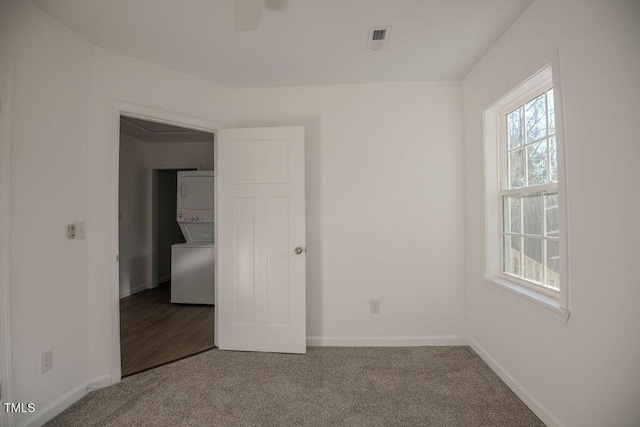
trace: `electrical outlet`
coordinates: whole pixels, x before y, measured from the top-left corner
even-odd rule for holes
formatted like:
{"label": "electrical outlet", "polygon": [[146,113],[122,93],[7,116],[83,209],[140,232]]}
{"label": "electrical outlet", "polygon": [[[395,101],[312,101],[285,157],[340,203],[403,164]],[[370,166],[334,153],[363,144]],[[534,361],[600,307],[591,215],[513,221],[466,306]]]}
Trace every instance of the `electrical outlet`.
{"label": "electrical outlet", "polygon": [[370,313],[376,313],[376,314],[380,312],[380,300],[376,299],[374,299],[370,301]]}
{"label": "electrical outlet", "polygon": [[52,349],[47,350],[41,354],[41,373],[44,373],[51,370],[52,368]]}

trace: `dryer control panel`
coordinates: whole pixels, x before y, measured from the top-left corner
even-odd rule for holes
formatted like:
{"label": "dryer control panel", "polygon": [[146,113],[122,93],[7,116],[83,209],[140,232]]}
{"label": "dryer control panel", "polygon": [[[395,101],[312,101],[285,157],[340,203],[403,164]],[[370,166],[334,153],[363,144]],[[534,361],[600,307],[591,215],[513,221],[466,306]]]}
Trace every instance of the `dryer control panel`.
{"label": "dryer control panel", "polygon": [[212,212],[203,213],[202,211],[198,211],[182,210],[179,209],[177,215],[177,221],[180,222],[213,222],[214,218]]}

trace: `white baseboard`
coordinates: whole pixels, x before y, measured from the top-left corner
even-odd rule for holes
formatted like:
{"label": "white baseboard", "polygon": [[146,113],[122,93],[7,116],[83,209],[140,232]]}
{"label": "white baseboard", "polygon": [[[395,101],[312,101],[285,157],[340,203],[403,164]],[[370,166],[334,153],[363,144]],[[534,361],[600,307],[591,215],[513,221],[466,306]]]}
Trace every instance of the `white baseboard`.
{"label": "white baseboard", "polygon": [[162,277],[158,279],[158,284],[161,284],[167,282],[171,280],[171,275],[167,275],[167,276]]}
{"label": "white baseboard", "polygon": [[36,408],[36,412],[31,416],[18,425],[18,427],[37,427],[41,426],[50,420],[87,394],[87,386],[88,382],[84,382],[71,390],[53,402],[41,409]]}
{"label": "white baseboard", "polygon": [[105,374],[100,376],[92,378],[88,382],[87,387],[88,391],[90,391],[102,388],[109,386],[113,384],[112,378],[110,374]]}
{"label": "white baseboard", "polygon": [[120,290],[120,294],[119,298],[121,299],[137,293],[147,289],[147,288],[146,284],[142,284],[140,285],[135,287],[127,290],[121,291]]}
{"label": "white baseboard", "polygon": [[540,402],[527,390],[508,372],[474,339],[469,336],[468,341],[470,346],[510,388],[547,426],[554,427],[564,427],[564,424],[556,417]]}
{"label": "white baseboard", "polygon": [[443,335],[441,336],[373,336],[369,337],[365,336],[349,337],[307,337],[307,345],[312,346],[360,347],[394,347],[417,346],[457,346],[468,345],[466,337],[453,335]]}

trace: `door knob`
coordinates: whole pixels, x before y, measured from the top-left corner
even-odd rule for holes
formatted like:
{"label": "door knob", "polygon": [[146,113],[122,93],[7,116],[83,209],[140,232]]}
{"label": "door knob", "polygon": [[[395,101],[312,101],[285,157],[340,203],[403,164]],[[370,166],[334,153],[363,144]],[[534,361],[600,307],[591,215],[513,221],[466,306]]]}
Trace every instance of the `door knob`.
{"label": "door knob", "polygon": [[297,247],[294,249],[294,253],[298,255],[303,253],[304,249],[301,247]]}

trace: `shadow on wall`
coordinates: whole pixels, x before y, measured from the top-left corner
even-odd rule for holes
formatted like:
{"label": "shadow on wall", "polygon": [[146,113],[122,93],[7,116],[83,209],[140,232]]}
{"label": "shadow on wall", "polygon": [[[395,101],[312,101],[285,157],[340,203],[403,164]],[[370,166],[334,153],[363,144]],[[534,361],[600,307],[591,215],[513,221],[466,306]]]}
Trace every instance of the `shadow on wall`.
{"label": "shadow on wall", "polygon": [[177,198],[177,175],[178,169],[169,169],[167,170],[158,170],[157,173],[157,239],[155,243],[157,246],[156,250],[157,256],[157,273],[158,283],[162,283],[171,279],[171,248],[173,244],[186,242],[176,218],[177,208],[176,202]]}
{"label": "shadow on wall", "polygon": [[141,290],[146,289],[146,257],[135,257],[125,261],[126,265],[124,270],[127,274],[121,274],[120,281],[120,298],[128,296]]}

